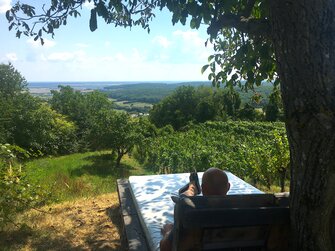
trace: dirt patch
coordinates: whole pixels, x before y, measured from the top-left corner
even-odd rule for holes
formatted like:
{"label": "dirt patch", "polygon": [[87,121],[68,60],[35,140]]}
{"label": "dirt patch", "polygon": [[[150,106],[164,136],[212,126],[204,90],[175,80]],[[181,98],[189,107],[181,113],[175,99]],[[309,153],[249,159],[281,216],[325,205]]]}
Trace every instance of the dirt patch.
{"label": "dirt patch", "polygon": [[120,241],[121,229],[121,219],[119,213],[119,205],[117,193],[111,193],[109,194],[101,195],[94,198],[73,201],[42,208],[42,212],[33,210],[20,217],[20,221],[26,224],[22,228],[0,233],[0,247],[4,247],[4,250],[126,250]]}

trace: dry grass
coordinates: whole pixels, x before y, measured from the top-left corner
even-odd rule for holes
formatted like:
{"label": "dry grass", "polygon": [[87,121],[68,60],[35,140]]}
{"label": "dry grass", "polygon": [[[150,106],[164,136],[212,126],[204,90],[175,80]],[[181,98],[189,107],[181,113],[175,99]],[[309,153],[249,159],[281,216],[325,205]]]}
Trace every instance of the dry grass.
{"label": "dry grass", "polygon": [[117,193],[111,193],[98,196],[94,198],[78,200],[41,208],[44,212],[33,210],[28,212],[20,217],[20,221],[27,225],[19,230],[16,229],[0,233],[0,249],[3,250],[125,250],[120,241],[121,229],[121,219],[119,213],[119,205]]}

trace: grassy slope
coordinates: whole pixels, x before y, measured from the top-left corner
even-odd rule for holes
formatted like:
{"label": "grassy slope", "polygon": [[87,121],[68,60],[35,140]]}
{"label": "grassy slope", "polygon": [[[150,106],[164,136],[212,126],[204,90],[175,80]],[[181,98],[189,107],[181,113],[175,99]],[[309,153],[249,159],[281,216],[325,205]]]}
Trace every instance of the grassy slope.
{"label": "grassy slope", "polygon": [[36,182],[46,189],[52,191],[54,201],[60,203],[46,206],[37,210],[28,211],[18,217],[17,222],[20,228],[12,227],[0,233],[0,250],[125,250],[121,240],[121,224],[119,214],[119,204],[116,189],[116,179],[133,175],[147,174],[137,162],[127,156],[122,159],[121,168],[117,169],[114,166],[114,159],[109,151],[102,151],[73,154],[65,156],[44,158],[31,161],[26,164],[27,177],[32,181]]}
{"label": "grassy slope", "polygon": [[41,208],[39,211],[31,210],[20,216],[18,221],[24,224],[20,229],[14,228],[0,233],[0,250],[9,250],[13,251],[20,250],[25,250],[29,251],[38,250],[118,250],[125,250],[125,245],[121,242],[122,230],[121,219],[119,213],[119,206],[117,193],[115,192],[87,199],[74,200]]}
{"label": "grassy slope", "polygon": [[56,201],[64,201],[82,197],[89,197],[116,191],[116,179],[123,177],[127,177],[131,175],[136,175],[145,174],[145,172],[139,164],[134,160],[125,155],[122,161],[121,168],[117,169],[114,166],[114,159],[110,151],[102,151],[100,152],[94,152],[80,153],[64,156],[39,159],[28,162],[26,166],[28,179],[38,183],[43,187],[52,192],[53,195]]}

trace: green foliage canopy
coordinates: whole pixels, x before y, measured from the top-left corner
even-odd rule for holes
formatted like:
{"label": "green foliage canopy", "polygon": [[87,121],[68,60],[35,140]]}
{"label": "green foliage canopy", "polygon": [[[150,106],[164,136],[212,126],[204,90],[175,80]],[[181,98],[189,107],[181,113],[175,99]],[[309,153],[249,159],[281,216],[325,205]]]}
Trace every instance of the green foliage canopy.
{"label": "green foliage canopy", "polygon": [[87,93],[81,93],[80,91],[76,90],[69,86],[59,86],[59,90],[52,90],[51,92],[53,96],[50,101],[51,107],[60,113],[67,117],[74,122],[77,127],[76,134],[78,140],[81,148],[85,148],[90,147],[89,139],[92,128],[94,125],[94,121],[98,111],[103,110],[112,110],[112,102],[108,99],[106,95],[100,92],[96,91],[91,92]]}
{"label": "green foliage canopy", "polygon": [[5,143],[7,139],[11,137],[11,133],[10,133],[9,129],[13,127],[12,121],[11,119],[12,115],[15,111],[15,106],[16,100],[23,92],[27,90],[27,82],[23,76],[14,68],[12,64],[0,64],[0,108],[1,106],[0,113],[0,142]]}
{"label": "green foliage canopy", "polygon": [[10,143],[21,147],[35,154],[52,154],[67,153],[73,151],[75,147],[75,125],[67,120],[65,117],[51,109],[50,106],[43,101],[30,95],[27,91],[27,83],[23,76],[10,64],[1,64],[0,67],[0,131],[0,143]]}
{"label": "green foliage canopy", "polygon": [[91,135],[93,144],[95,147],[111,149],[117,153],[116,167],[119,167],[121,159],[124,155],[130,152],[136,143],[138,143],[142,135],[139,130],[138,123],[130,118],[130,117],[127,113],[110,110],[100,110],[94,118],[93,123]]}
{"label": "green foliage canopy", "polygon": [[255,109],[250,103],[245,104],[244,108],[241,110],[241,101],[240,94],[233,88],[220,89],[207,86],[200,86],[196,88],[192,86],[180,86],[173,93],[160,101],[159,103],[155,104],[149,114],[150,121],[160,128],[167,125],[171,124],[176,131],[184,127],[189,123],[201,123],[212,120],[225,120],[232,119],[251,120],[253,121],[262,119],[262,116],[257,113]]}
{"label": "green foliage canopy", "polygon": [[7,64],[0,64],[0,94],[1,98],[10,99],[11,99],[15,96],[20,94],[25,91],[27,91],[27,82],[23,76],[15,69],[11,63]]}

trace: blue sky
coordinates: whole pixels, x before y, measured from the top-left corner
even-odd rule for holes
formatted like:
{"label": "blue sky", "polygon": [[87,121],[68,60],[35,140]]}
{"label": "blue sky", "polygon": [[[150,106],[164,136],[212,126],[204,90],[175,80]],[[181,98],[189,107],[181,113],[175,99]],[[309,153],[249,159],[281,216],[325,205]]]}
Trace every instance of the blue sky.
{"label": "blue sky", "polygon": [[[0,63],[12,63],[28,81],[186,81],[207,80],[207,73],[201,74],[200,70],[203,65],[207,63],[207,58],[212,52],[211,46],[205,47],[205,42],[208,37],[204,27],[198,30],[192,30],[187,26],[177,25],[173,26],[171,22],[171,15],[168,11],[158,12],[150,26],[151,30],[150,34],[140,28],[132,28],[132,30],[105,24],[102,19],[98,20],[98,30],[91,32],[88,25],[89,19],[89,6],[82,8],[82,17],[68,19],[68,24],[57,30],[54,39],[45,36],[45,45],[41,46],[39,42],[34,42],[32,38],[22,36],[21,39],[17,39],[14,32],[8,32],[8,25],[5,15],[5,10],[16,1],[0,0],[0,31],[2,44],[0,48]],[[42,1],[21,0],[25,3],[40,4]]]}

